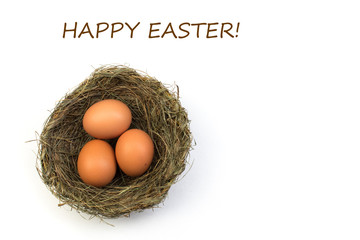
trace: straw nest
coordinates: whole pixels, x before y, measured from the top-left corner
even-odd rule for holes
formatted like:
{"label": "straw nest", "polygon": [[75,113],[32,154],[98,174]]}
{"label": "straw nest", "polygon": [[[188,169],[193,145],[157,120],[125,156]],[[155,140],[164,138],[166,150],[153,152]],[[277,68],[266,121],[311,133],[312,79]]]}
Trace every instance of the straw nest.
{"label": "straw nest", "polygon": [[[186,111],[181,105],[179,100],[178,91],[173,92],[168,89],[159,81],[143,73],[124,66],[106,66],[97,69],[74,90],[59,101],[47,120],[39,138],[38,169],[39,174],[46,186],[60,201],[59,207],[65,204],[78,211],[102,218],[114,218],[122,216],[128,216],[132,212],[138,212],[155,206],[164,200],[169,189],[186,167],[187,157],[191,147],[192,141],[188,117]],[[77,172],[77,157],[84,144],[92,139],[82,128],[82,119],[86,110],[93,104],[104,99],[117,99],[125,103],[130,108],[133,118],[130,128],[136,128],[141,129],[148,133],[154,142],[155,150],[153,162],[148,170],[144,175],[134,178],[128,177],[118,169],[115,177],[109,185],[101,188],[90,186],[82,182]],[[113,147],[116,142],[116,138],[108,141]]]}

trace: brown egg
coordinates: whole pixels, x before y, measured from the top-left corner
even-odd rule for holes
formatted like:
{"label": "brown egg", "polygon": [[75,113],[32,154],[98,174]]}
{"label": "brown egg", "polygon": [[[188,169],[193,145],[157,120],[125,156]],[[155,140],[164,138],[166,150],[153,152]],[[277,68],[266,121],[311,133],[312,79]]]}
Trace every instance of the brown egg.
{"label": "brown egg", "polygon": [[148,134],[141,130],[137,129],[130,129],[121,135],[118,140],[116,144],[115,152],[117,161],[120,168],[126,175],[134,177],[139,176],[146,172],[150,165],[152,161],[154,153],[154,146],[152,140]]}
{"label": "brown egg", "polygon": [[119,136],[128,129],[131,123],[132,117],[130,109],[122,102],[118,100],[112,99],[107,99],[98,102],[92,105],[85,113],[83,120],[83,126],[86,132],[90,135],[96,138],[103,139],[109,139],[114,138]]}
{"label": "brown egg", "polygon": [[100,187],[107,185],[111,182],[115,175],[117,166],[116,165],[115,154],[113,149],[110,144],[102,140],[95,139],[88,142],[84,145],[79,154],[78,159],[77,165],[78,171],[80,177],[85,183],[93,186]]}

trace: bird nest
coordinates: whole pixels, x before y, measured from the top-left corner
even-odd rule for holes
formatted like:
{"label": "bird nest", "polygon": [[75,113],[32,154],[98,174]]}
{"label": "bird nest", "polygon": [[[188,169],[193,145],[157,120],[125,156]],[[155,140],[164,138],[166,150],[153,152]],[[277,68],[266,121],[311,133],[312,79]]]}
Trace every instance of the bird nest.
{"label": "bird nest", "polygon": [[[170,188],[185,169],[189,152],[192,144],[192,139],[187,112],[181,105],[178,91],[171,91],[160,82],[146,74],[124,66],[106,66],[97,69],[73,91],[66,95],[58,103],[46,121],[39,139],[38,170],[40,176],[46,186],[60,201],[60,206],[66,204],[78,211],[102,218],[114,218],[122,216],[127,216],[131,213],[154,207],[164,200]],[[130,108],[133,120],[130,128],[135,128],[143,130],[152,138],[154,145],[154,157],[151,165],[146,173],[136,178],[127,176],[118,169],[113,181],[104,187],[99,188],[85,184],[79,177],[77,169],[77,158],[81,149],[86,143],[94,138],[86,133],[82,125],[82,119],[87,109],[93,104],[104,99],[116,99],[122,101]],[[114,147],[117,139],[109,139],[108,142]]]}

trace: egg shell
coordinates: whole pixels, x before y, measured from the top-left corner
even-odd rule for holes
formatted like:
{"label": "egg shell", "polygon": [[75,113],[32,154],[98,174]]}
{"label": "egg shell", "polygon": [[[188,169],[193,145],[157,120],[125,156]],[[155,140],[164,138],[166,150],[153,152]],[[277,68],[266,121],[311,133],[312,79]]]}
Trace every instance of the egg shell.
{"label": "egg shell", "polygon": [[104,186],[110,183],[114,177],[116,173],[117,163],[116,165],[115,153],[113,149],[110,144],[102,140],[96,139],[88,142],[84,145],[79,154],[77,164],[78,172],[80,177],[86,184],[98,187]]}
{"label": "egg shell", "polygon": [[115,138],[119,136],[128,129],[131,123],[132,119],[131,112],[127,105],[122,102],[118,100],[112,99],[107,99],[98,102],[92,105],[85,113],[83,119],[83,127],[88,134],[96,138],[101,139],[110,139]]}
{"label": "egg shell", "polygon": [[139,129],[130,129],[123,133],[119,138],[116,144],[115,152],[116,156],[116,160],[121,170],[127,175],[133,177],[139,176],[146,172],[150,165],[153,159],[154,153],[154,145],[152,140],[149,135],[145,132]]}

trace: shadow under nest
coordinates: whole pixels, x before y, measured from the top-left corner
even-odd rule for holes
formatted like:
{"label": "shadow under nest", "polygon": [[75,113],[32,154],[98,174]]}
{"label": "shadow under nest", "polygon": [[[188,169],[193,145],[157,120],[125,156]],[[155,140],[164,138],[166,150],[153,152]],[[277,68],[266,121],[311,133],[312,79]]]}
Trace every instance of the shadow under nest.
{"label": "shadow under nest", "polygon": [[[186,111],[180,104],[178,93],[173,93],[157,80],[135,70],[124,66],[106,66],[97,69],[73,91],[65,96],[56,106],[46,121],[39,139],[38,166],[38,172],[43,181],[50,191],[61,201],[61,205],[66,204],[78,211],[102,218],[114,218],[122,216],[128,216],[132,212],[137,212],[155,206],[164,200],[170,187],[185,169],[187,159],[192,143],[192,136],[190,130],[190,123]],[[87,134],[82,126],[82,119],[87,109],[95,103],[105,99],[116,99],[122,101],[130,108],[133,117],[131,127],[141,129],[148,133],[154,142],[154,158],[150,167],[146,173],[139,177],[134,178],[126,176],[118,168],[116,175],[111,183],[101,188],[90,186],[82,182],[77,172],[77,157],[84,144],[94,138]],[[117,139],[106,140],[114,147]]]}

